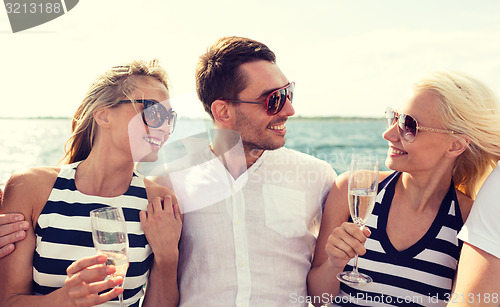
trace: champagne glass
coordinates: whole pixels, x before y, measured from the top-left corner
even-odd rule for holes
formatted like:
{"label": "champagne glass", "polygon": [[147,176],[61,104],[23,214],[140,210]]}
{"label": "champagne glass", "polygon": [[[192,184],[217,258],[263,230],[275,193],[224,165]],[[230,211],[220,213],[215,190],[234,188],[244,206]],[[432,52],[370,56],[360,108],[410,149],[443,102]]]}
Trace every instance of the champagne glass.
{"label": "champagne glass", "polygon": [[[348,196],[349,208],[352,220],[361,229],[363,229],[372,212],[376,198],[378,186],[378,182],[379,164],[377,160],[372,158],[354,158],[351,162],[348,186]],[[355,257],[353,271],[345,271],[336,275],[341,282],[358,285],[371,283],[373,281],[370,276],[358,272],[358,256],[356,253]]]}
{"label": "champagne glass", "polygon": [[[129,245],[124,216],[122,209],[117,207],[104,207],[90,211],[92,234],[94,245],[98,253],[107,256],[108,259],[105,265],[114,265],[116,269],[116,272],[108,277],[116,277],[120,276],[124,278],[129,265],[128,254]],[[123,306],[123,292],[119,296],[120,306]]]}

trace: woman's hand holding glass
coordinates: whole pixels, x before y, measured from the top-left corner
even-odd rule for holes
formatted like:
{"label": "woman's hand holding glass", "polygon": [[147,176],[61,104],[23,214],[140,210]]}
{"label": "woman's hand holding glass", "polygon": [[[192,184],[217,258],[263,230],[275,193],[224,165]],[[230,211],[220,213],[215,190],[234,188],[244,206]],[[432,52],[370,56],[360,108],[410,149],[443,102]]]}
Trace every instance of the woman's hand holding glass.
{"label": "woman's hand holding glass", "polygon": [[[114,265],[114,272],[110,273],[110,278],[114,278],[118,277],[124,279],[129,265],[128,254],[129,245],[128,241],[128,237],[124,215],[122,209],[118,207],[103,207],[90,212],[92,235],[95,247],[98,253],[107,258],[106,265]],[[120,306],[124,306],[122,290],[119,295]]]}
{"label": "woman's hand holding glass", "polygon": [[[378,188],[379,165],[377,159],[369,158],[357,158],[352,160],[350,169],[348,187],[348,199],[350,215],[356,227],[361,231],[371,215],[374,206]],[[336,275],[338,280],[350,284],[367,284],[373,281],[369,275],[358,273],[358,253],[354,253],[354,260],[353,272],[344,271]],[[356,232],[352,226],[344,226],[347,233],[356,235]],[[346,244],[360,249],[356,242],[351,240],[351,244],[347,240]],[[360,236],[358,231],[358,239],[363,239],[363,245],[365,240]],[[365,253],[366,251],[363,246],[362,252]]]}
{"label": "woman's hand holding glass", "polygon": [[355,223],[344,222],[341,226],[335,228],[331,235],[330,235],[326,244],[325,249],[331,263],[340,270],[343,270],[349,261],[357,254],[360,256],[364,255],[366,251],[364,244],[366,240],[371,234],[370,230],[367,228],[360,229]]}
{"label": "woman's hand holding glass", "polygon": [[[124,282],[122,277],[117,277],[106,279],[107,276],[115,273],[116,267],[102,265],[107,262],[107,257],[103,255],[94,255],[94,256],[83,258],[72,263],[67,269],[67,278],[65,281],[65,286],[59,290],[66,294],[63,301],[70,306],[92,306],[104,303],[114,298],[123,293],[123,289],[116,287]],[[99,293],[111,288],[111,290],[100,294]]]}

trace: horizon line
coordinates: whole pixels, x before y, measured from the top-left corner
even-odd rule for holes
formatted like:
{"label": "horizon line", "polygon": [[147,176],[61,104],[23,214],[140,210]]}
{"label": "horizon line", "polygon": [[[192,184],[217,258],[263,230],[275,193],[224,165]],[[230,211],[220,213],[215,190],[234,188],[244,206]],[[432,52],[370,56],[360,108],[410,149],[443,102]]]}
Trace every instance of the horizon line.
{"label": "horizon line", "polygon": [[[369,116],[343,116],[339,115],[321,116],[308,116],[298,115],[287,118],[290,120],[298,119],[302,120],[313,119],[349,119],[356,120],[360,119],[365,120],[378,120],[383,119],[383,117]],[[61,116],[34,116],[18,117],[0,116],[0,120],[5,120],[28,119],[52,119],[71,120],[73,117]],[[201,120],[206,120],[211,121],[211,119],[206,117],[191,117],[183,116],[178,119]]]}

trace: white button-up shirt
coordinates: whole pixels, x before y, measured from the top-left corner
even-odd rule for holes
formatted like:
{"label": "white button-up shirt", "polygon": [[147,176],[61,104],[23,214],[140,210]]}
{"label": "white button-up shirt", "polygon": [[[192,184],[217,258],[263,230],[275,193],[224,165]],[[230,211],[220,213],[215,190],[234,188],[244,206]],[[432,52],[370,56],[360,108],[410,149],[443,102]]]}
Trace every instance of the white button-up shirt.
{"label": "white button-up shirt", "polygon": [[183,227],[180,244],[179,274],[180,306],[304,306],[307,293],[306,280],[321,216],[322,207],[336,175],[328,163],[302,153],[284,148],[265,152],[252,166],[235,180],[206,144],[202,150],[190,155],[190,159],[180,162],[185,166],[168,169],[174,190],[184,210]]}

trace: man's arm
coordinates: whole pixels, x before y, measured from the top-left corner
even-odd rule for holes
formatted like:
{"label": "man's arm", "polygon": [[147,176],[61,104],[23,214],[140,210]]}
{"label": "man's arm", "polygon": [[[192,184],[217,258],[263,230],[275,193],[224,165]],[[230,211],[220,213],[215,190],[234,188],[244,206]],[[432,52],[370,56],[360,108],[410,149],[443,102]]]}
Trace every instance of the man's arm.
{"label": "man's arm", "polygon": [[24,216],[21,214],[10,213],[6,214],[0,214],[0,259],[8,255],[14,251],[15,247],[14,243],[20,241],[26,237],[26,231],[29,227],[29,223],[24,220]]}
{"label": "man's arm", "polygon": [[461,254],[459,264],[456,282],[453,293],[447,306],[451,307],[470,306],[500,306],[500,259],[478,248],[467,243],[464,243]]}

